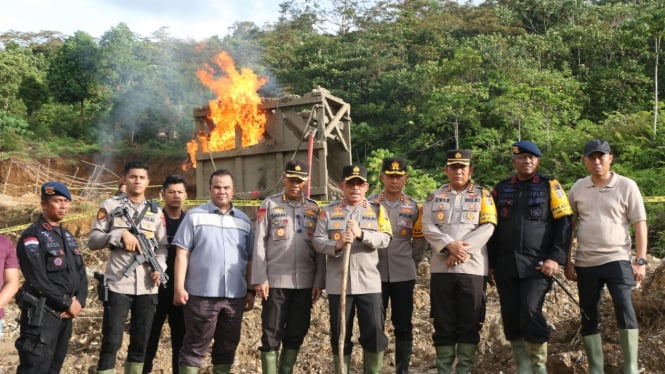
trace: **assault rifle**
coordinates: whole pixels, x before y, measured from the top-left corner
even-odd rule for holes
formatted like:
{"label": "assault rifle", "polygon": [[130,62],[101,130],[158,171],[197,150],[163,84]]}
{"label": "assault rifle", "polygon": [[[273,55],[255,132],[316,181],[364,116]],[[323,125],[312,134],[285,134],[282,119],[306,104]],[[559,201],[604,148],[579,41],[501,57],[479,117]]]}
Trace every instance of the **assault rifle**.
{"label": "assault rifle", "polygon": [[115,210],[114,215],[124,217],[130,226],[129,232],[137,237],[142,252],[135,255],[134,261],[126,270],[123,275],[127,277],[141,264],[148,263],[153,271],[160,274],[160,285],[165,288],[169,278],[167,274],[163,270],[156,257],[155,252],[158,247],[158,244],[154,237],[149,239],[139,230],[126,207],[121,207]]}

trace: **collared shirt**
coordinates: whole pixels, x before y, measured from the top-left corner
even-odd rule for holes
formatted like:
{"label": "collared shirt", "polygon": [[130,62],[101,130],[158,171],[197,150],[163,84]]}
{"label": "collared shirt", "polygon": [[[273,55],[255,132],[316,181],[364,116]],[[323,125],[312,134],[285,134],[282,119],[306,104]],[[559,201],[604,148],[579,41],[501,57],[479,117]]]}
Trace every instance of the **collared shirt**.
{"label": "collared shirt", "polygon": [[350,206],[344,200],[334,202],[321,209],[313,240],[315,249],[320,253],[327,255],[326,274],[326,289],[329,294],[341,294],[341,286],[343,271],[343,251],[335,249],[336,243],[346,228],[347,219],[352,219],[358,223],[363,233],[362,240],[355,240],[351,247],[350,261],[348,275],[347,294],[352,295],[382,292],[381,278],[378,268],[378,256],[377,249],[387,247],[391,239],[391,230],[389,218],[385,210],[381,205],[364,200],[358,206]]}
{"label": "collared shirt", "polygon": [[315,252],[312,243],[312,239],[320,209],[316,201],[303,197],[295,201],[289,200],[283,192],[268,197],[261,203],[257,215],[254,252],[252,260],[251,284],[261,284],[268,282],[271,288],[280,288],[299,289],[316,287],[323,288],[325,280],[325,256]]}
{"label": "collared shirt", "polygon": [[136,206],[124,195],[119,195],[104,201],[98,212],[90,233],[88,245],[91,250],[110,248],[111,250],[105,273],[110,290],[117,293],[132,295],[157,294],[158,288],[151,277],[152,270],[148,263],[137,266],[127,277],[123,275],[136,259],[136,253],[126,251],[122,242],[122,233],[131,227],[125,217],[113,215],[119,209],[126,208],[132,218],[136,219],[146,207],[145,213],[140,222],[136,222],[136,226],[148,239],[153,238],[157,241],[158,247],[155,254],[162,269],[166,269],[167,241],[163,214],[160,208],[155,205],[155,211],[150,207],[151,202],[145,201]]}
{"label": "collared shirt", "polygon": [[[423,230],[425,237],[432,247],[431,273],[459,273],[479,275],[487,275],[489,265],[487,247],[487,243],[494,231],[497,220],[496,208],[489,191],[470,183],[463,191],[457,192],[447,184],[441,187],[429,196],[423,207]],[[466,241],[470,257],[467,261],[455,267],[448,267],[449,254],[442,250],[453,241]]]}
{"label": "collared shirt", "polygon": [[210,201],[209,202],[188,211],[173,240],[172,244],[190,252],[187,270],[185,278],[185,288],[189,294],[204,297],[217,297],[236,298],[245,297],[247,290],[246,272],[248,263],[252,258],[254,235],[251,222],[245,213],[233,206],[228,212],[224,213]]}
{"label": "collared shirt", "polygon": [[382,205],[389,215],[392,228],[392,240],[387,248],[379,250],[379,268],[382,282],[401,282],[416,279],[417,270],[416,265],[422,261],[427,243],[423,236],[421,225],[421,214],[417,202],[409,196],[402,193],[396,201],[392,202],[388,200],[383,193],[371,196],[367,199]]}
{"label": "collared shirt", "polygon": [[612,172],[611,181],[604,187],[596,187],[593,183],[591,176],[580,179],[574,184],[569,193],[569,199],[574,212],[577,216],[577,230],[578,248],[575,254],[575,265],[583,267],[599,266],[612,261],[629,260],[632,246],[630,230],[630,225],[640,221],[646,221],[647,217],[642,196],[636,183],[632,180]]}

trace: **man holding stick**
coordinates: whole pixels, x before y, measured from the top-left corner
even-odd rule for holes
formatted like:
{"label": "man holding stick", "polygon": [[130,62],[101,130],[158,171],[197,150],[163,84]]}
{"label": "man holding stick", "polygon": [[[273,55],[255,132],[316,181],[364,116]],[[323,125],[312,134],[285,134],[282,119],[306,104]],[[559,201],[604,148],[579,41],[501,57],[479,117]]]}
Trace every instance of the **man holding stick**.
{"label": "man holding stick", "polygon": [[[326,273],[326,288],[328,292],[330,315],[331,343],[336,373],[347,373],[352,349],[351,338],[353,327],[353,317],[357,312],[360,332],[359,341],[364,351],[364,373],[381,373],[383,353],[388,343],[384,330],[380,272],[377,267],[378,261],[377,249],[386,248],[390,242],[392,233],[389,217],[381,205],[369,201],[364,197],[369,187],[366,169],[358,164],[343,167],[341,188],[344,194],[344,199],[322,207],[313,240],[316,251],[328,255]],[[343,352],[339,352],[338,342],[340,336],[344,339]],[[348,251],[348,267],[344,266],[344,250]],[[340,364],[339,354],[343,355],[344,369]],[[343,314],[345,322],[343,327],[339,321]],[[345,305],[344,314],[340,313],[340,305]],[[346,278],[346,287],[341,286]]]}

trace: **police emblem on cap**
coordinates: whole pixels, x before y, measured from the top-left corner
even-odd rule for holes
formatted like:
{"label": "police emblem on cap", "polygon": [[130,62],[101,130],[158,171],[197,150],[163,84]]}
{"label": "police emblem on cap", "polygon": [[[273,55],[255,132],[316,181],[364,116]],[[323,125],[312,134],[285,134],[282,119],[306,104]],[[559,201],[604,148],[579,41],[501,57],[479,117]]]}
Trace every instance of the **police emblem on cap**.
{"label": "police emblem on cap", "polygon": [[520,152],[519,147],[515,146],[513,146],[512,149],[512,153],[517,154],[521,153]]}
{"label": "police emblem on cap", "polygon": [[296,165],[295,167],[295,171],[301,171],[302,169],[300,165]]}
{"label": "police emblem on cap", "polygon": [[462,157],[461,153],[459,152],[457,152],[454,156],[454,158],[458,159]]}
{"label": "police emblem on cap", "polygon": [[355,166],[352,171],[352,175],[359,175],[360,173],[360,168],[356,166]]}
{"label": "police emblem on cap", "polygon": [[396,160],[392,162],[391,166],[392,170],[399,170],[400,168],[400,163]]}
{"label": "police emblem on cap", "polygon": [[54,195],[55,193],[55,188],[51,186],[46,186],[44,189],[44,193],[47,195]]}

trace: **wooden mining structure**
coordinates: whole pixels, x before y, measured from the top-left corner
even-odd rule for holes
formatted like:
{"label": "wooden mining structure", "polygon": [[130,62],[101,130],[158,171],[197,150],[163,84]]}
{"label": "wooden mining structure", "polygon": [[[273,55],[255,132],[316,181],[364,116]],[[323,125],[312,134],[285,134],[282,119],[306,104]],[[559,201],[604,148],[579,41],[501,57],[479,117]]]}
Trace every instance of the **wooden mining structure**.
{"label": "wooden mining structure", "polygon": [[[350,105],[323,88],[317,88],[302,96],[290,95],[277,98],[264,98],[259,108],[266,111],[267,117],[264,138],[258,144],[247,147],[239,146],[240,127],[236,125],[236,149],[219,152],[200,152],[196,154],[196,182],[198,199],[209,199],[208,177],[216,169],[228,169],[234,176],[235,191],[234,200],[262,199],[282,189],[281,176],[288,161],[292,159],[307,161],[311,153],[310,197],[317,200],[331,200],[341,197],[337,188],[344,166],[351,163]],[[194,108],[196,134],[208,133],[214,126],[211,120],[208,106]]]}

